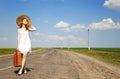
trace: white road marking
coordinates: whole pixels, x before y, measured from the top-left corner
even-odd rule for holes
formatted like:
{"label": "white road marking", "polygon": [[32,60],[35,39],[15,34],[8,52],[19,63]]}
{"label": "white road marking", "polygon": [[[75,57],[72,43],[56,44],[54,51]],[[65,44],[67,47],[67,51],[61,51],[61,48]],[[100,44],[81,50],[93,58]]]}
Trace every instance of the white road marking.
{"label": "white road marking", "polygon": [[14,66],[7,66],[9,67],[1,68],[0,71],[1,71],[9,69],[13,67]]}
{"label": "white road marking", "polygon": [[47,55],[49,53],[45,53],[41,55],[43,57]]}

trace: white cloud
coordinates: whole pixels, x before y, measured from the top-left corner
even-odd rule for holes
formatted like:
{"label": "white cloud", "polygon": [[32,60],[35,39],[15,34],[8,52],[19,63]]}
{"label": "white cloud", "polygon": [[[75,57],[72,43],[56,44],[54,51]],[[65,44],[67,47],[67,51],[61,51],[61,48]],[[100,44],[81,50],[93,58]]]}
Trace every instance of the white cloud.
{"label": "white cloud", "polygon": [[105,6],[112,9],[119,9],[120,11],[120,0],[105,0],[104,6]]}
{"label": "white cloud", "polygon": [[70,26],[69,28],[70,24],[69,23],[62,21],[58,22],[55,26],[55,28],[59,29],[65,32],[71,31],[70,30]]}
{"label": "white cloud", "polygon": [[46,48],[47,46],[56,47],[67,47],[71,46],[75,47],[85,45],[86,44],[86,40],[80,37],[72,35],[68,36],[56,35],[49,35],[41,33],[38,33],[37,31],[35,38],[32,39],[32,42],[36,44],[39,44],[39,42],[41,46],[42,45],[46,44]]}
{"label": "white cloud", "polygon": [[70,28],[71,31],[79,31],[86,30],[86,27],[82,25],[78,24],[75,25],[71,27]]}
{"label": "white cloud", "polygon": [[120,29],[120,23],[119,22],[117,23],[112,20],[112,18],[109,18],[105,19],[101,20],[103,21],[98,22],[94,22],[92,23],[87,26],[86,26],[79,24],[73,25],[73,26],[68,23],[62,21],[56,24],[55,28],[56,26],[56,28],[61,30],[65,32],[75,32],[84,31],[88,29],[88,28],[92,30],[107,30],[116,29]]}
{"label": "white cloud", "polygon": [[47,38],[47,40],[56,41],[63,41],[64,39],[64,37],[56,35],[48,35]]}
{"label": "white cloud", "polygon": [[32,39],[32,42],[36,43],[43,42],[41,40],[37,39],[33,38],[35,39]]}
{"label": "white cloud", "polygon": [[54,48],[55,47],[60,47],[58,46],[63,47],[79,47],[85,45],[86,45],[86,40],[84,40],[84,39],[77,36],[71,35],[73,36],[65,36],[53,35],[49,35],[47,39],[45,40],[48,42],[52,44]]}
{"label": "white cloud", "polygon": [[116,29],[120,29],[120,24],[119,23],[115,23],[111,18],[107,18],[109,19],[104,19],[100,22],[92,23],[89,25],[89,28],[92,30],[105,30]]}
{"label": "white cloud", "polygon": [[61,21],[55,25],[55,28],[62,30],[65,32],[80,31],[83,30],[87,29],[86,28],[86,27],[82,25],[78,24],[72,26],[68,23],[63,21]]}
{"label": "white cloud", "polygon": [[66,38],[71,45],[74,44],[72,45],[78,44],[79,45],[87,43],[86,42],[84,39],[77,36],[69,36]]}
{"label": "white cloud", "polygon": [[85,40],[84,39],[77,36],[72,35],[70,36],[65,36],[53,35],[49,35],[48,38],[48,40],[51,40],[52,42],[56,42],[60,43],[61,42],[65,44],[68,44],[69,42],[69,45],[84,44],[85,42]]}
{"label": "white cloud", "polygon": [[68,28],[69,27],[69,23],[62,21],[61,21],[54,26],[57,28]]}
{"label": "white cloud", "polygon": [[[71,47],[69,46],[74,47],[87,46],[87,41],[85,39],[78,36],[70,35],[72,36],[68,36],[62,35],[64,36],[60,35],[62,36],[56,34],[54,35],[50,35],[38,32],[37,32],[33,35],[35,35],[35,39],[34,37],[32,41],[37,44],[37,42],[39,47],[39,42],[42,47],[42,45],[48,47],[46,46],[55,47]],[[62,21],[61,21],[55,25],[59,27],[56,27],[56,28],[61,30],[61,29],[63,30],[64,28],[64,31],[68,29],[68,31],[78,31],[87,30],[89,28],[92,30],[107,30],[116,29],[120,29],[120,23],[115,22],[110,18],[106,18],[108,19],[104,19],[101,21],[92,23],[88,25],[88,27],[85,26],[80,24],[73,25],[73,26],[66,22]],[[61,24],[62,26],[62,27],[60,26]]]}
{"label": "white cloud", "polygon": [[35,36],[45,36],[45,34],[38,32],[34,33]]}

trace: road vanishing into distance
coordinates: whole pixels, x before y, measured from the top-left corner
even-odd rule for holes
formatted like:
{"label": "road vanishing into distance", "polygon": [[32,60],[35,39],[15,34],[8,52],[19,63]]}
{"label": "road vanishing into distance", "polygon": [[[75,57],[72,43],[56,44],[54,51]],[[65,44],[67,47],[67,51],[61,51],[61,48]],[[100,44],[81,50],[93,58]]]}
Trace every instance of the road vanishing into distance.
{"label": "road vanishing into distance", "polygon": [[14,67],[13,64],[13,55],[12,55],[8,57],[1,57],[0,60],[0,79],[120,79],[120,67],[115,66],[101,61],[95,59],[84,55],[69,51],[66,51],[54,49],[44,49],[44,51],[39,50],[35,51],[32,52],[34,53],[29,54],[27,60],[27,69],[28,73],[27,74],[23,74],[20,76],[17,75],[17,74],[19,67]]}

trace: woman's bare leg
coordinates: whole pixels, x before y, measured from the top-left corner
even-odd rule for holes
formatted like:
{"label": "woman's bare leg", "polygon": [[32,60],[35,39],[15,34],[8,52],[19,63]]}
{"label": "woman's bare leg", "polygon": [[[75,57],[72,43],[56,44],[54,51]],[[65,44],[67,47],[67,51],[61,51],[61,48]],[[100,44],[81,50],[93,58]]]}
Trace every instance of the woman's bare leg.
{"label": "woman's bare leg", "polygon": [[22,74],[23,69],[25,68],[26,64],[27,53],[24,53],[23,56],[22,61],[22,65],[18,73],[18,74]]}
{"label": "woman's bare leg", "polygon": [[24,73],[27,73],[26,67],[26,63],[25,61],[24,69]]}

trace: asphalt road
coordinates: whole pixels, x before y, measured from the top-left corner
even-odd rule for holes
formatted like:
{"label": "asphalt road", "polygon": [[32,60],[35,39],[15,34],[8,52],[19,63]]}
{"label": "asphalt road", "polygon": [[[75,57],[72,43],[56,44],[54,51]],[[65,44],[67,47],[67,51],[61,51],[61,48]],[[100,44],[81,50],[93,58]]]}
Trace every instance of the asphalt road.
{"label": "asphalt road", "polygon": [[111,65],[86,56],[79,54],[71,52],[58,50],[50,49],[46,49],[43,51],[36,51],[36,53],[30,54],[28,55],[27,62],[27,67],[28,73],[20,76],[17,75],[17,70],[18,72],[19,67],[14,67],[13,64],[13,56],[6,57],[4,58],[0,58],[0,79],[120,79],[120,68]]}

